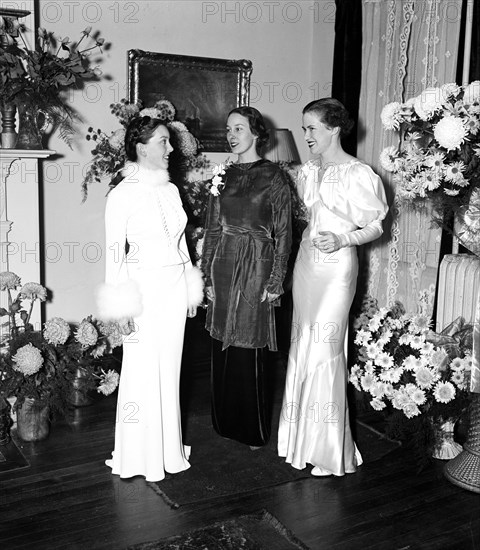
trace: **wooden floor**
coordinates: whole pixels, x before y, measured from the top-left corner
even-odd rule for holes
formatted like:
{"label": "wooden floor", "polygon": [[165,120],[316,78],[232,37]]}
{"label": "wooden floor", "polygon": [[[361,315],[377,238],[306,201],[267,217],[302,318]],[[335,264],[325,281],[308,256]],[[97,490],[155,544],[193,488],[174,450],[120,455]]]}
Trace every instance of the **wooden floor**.
{"label": "wooden floor", "polygon": [[[129,545],[175,535],[215,522],[263,509],[274,515],[311,549],[480,549],[480,496],[451,484],[443,475],[443,462],[439,461],[418,476],[409,452],[401,448],[373,463],[363,465],[357,473],[340,478],[309,478],[262,490],[253,495],[226,497],[220,508],[207,503],[185,506],[173,511],[140,477],[122,481],[103,464],[113,448],[116,393],[85,408],[77,409],[70,421],[59,421],[52,426],[49,438],[37,443],[18,443],[30,463],[30,468],[0,474],[0,550],[27,549],[123,549]],[[189,414],[209,407],[208,368],[187,366],[183,375],[187,385],[185,409]]]}

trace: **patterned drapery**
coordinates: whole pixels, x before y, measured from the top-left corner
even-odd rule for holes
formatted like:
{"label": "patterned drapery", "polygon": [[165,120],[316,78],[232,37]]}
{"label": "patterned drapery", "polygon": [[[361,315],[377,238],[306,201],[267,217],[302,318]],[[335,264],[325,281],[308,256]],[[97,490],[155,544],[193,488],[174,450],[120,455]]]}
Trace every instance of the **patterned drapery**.
{"label": "patterned drapery", "polygon": [[396,198],[391,175],[382,169],[379,162],[379,153],[388,145],[398,145],[398,133],[384,130],[380,118],[383,107],[393,101],[403,102],[419,94],[425,88],[455,81],[462,0],[363,0],[362,80],[359,112],[358,157],[368,163],[383,178],[390,207],[389,215],[384,224],[384,235],[364,251],[363,263],[366,267],[363,284],[366,292],[377,299],[380,306],[391,305],[397,300],[402,302],[408,311],[414,313],[418,311],[431,314],[433,309],[440,248],[441,230],[431,226],[429,210],[411,211],[401,206]]}

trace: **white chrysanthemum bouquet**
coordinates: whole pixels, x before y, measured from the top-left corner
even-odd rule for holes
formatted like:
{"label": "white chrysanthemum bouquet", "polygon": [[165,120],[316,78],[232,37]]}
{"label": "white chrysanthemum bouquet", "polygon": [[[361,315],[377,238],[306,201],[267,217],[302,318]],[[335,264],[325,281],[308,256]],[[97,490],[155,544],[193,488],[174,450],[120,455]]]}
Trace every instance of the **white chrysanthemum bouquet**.
{"label": "white chrysanthemum bouquet", "polygon": [[[392,308],[380,308],[364,318],[355,335],[356,363],[351,369],[350,380],[357,390],[367,394],[371,407],[378,411],[399,412],[409,419],[425,414],[433,419],[459,418],[469,401],[469,389],[472,360],[471,351],[471,328],[465,327],[457,331],[457,336],[438,335],[429,330],[431,320],[422,314],[407,315],[399,303]],[[455,328],[461,328],[458,322]]]}
{"label": "white chrysanthemum bouquet", "polygon": [[102,358],[123,343],[122,327],[115,323],[103,323],[89,316],[74,328],[62,318],[56,317],[49,319],[40,330],[31,325],[30,321],[32,310],[36,301],[46,301],[47,289],[38,283],[27,283],[22,286],[20,277],[11,272],[1,272],[0,277],[0,290],[7,293],[8,309],[1,308],[0,313],[2,320],[7,318],[7,322],[2,322],[2,336],[0,360],[0,393],[7,397],[16,396],[18,405],[27,397],[39,399],[63,413],[72,390],[72,384],[80,368],[82,375],[82,386],[85,391],[94,389],[106,395],[113,392],[118,385],[119,375],[114,369],[104,370]]}
{"label": "white chrysanthemum bouquet", "polygon": [[396,193],[403,199],[412,203],[424,199],[430,199],[438,217],[435,221],[442,223],[445,214],[457,214],[460,207],[468,207],[472,193],[480,187],[480,81],[475,81],[466,86],[459,86],[453,82],[439,87],[426,88],[419,96],[410,99],[404,103],[394,102],[387,104],[382,110],[381,119],[385,129],[400,132],[400,143],[398,147],[394,146],[387,147],[380,153],[380,163],[385,170],[394,174],[393,179],[396,184]]}

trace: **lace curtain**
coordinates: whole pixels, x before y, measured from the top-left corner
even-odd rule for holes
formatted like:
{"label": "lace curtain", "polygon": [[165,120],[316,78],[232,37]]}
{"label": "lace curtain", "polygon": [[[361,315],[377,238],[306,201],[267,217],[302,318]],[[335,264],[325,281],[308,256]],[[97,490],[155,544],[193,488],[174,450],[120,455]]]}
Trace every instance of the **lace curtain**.
{"label": "lace curtain", "polygon": [[397,300],[404,304],[408,312],[414,313],[418,311],[431,314],[433,309],[440,248],[441,230],[431,227],[429,211],[415,212],[401,207],[396,198],[391,175],[382,169],[379,162],[379,154],[384,147],[398,144],[398,133],[383,130],[380,114],[385,105],[393,101],[403,102],[419,94],[424,88],[455,81],[457,57],[460,30],[461,0],[363,0],[363,20],[362,79],[359,110],[358,157],[368,163],[382,177],[389,201],[390,211],[384,226],[384,236],[364,250],[363,264],[366,268],[363,274],[364,291],[377,299],[380,306],[391,305]]}

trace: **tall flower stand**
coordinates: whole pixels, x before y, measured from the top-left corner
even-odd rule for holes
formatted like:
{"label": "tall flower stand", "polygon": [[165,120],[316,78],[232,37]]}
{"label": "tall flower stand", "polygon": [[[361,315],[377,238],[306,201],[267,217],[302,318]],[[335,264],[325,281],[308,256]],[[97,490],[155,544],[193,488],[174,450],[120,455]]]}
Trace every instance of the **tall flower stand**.
{"label": "tall flower stand", "polygon": [[478,493],[480,493],[480,394],[476,393],[473,397],[471,412],[470,423],[466,441],[463,446],[463,450],[459,455],[448,462],[445,467],[444,472],[447,479],[453,483],[465,489]]}

